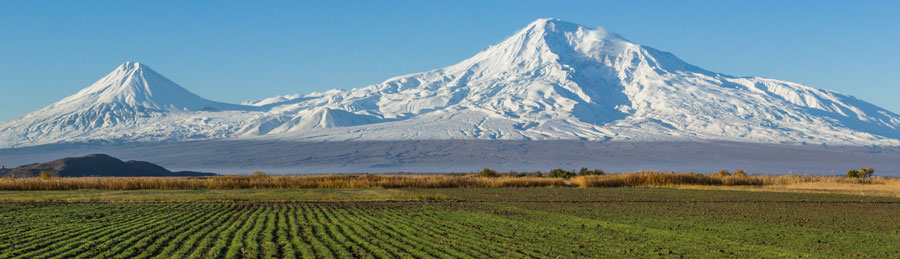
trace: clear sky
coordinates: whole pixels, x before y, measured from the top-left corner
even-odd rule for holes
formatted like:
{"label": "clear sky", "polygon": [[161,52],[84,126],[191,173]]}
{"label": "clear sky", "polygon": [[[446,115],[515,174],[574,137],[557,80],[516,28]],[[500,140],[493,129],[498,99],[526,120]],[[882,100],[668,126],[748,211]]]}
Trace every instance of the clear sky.
{"label": "clear sky", "polygon": [[737,76],[764,76],[848,93],[900,114],[900,1],[514,1],[378,1],[0,1],[0,121],[9,120],[50,104],[91,84],[125,61],[141,61],[186,88],[208,99],[234,103],[278,95],[360,87],[376,83],[391,77],[438,68],[456,63],[507,37],[537,18],[553,17],[591,27],[601,26],[634,42],[674,53],[683,60],[706,69]]}

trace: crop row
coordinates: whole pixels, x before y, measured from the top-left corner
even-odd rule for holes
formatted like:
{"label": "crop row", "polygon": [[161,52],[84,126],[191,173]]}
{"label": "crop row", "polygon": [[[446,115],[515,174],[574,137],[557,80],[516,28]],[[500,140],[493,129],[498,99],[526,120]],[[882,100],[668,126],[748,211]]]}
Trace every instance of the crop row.
{"label": "crop row", "polygon": [[424,207],[384,204],[265,204],[214,204],[99,204],[26,206],[5,211],[0,217],[8,223],[0,231],[0,258],[237,258],[392,258],[396,257],[439,258],[528,257],[550,256],[548,251],[536,248],[522,248],[508,231],[498,228],[484,228],[462,222],[466,219],[444,220],[447,216],[429,204]]}
{"label": "crop row", "polygon": [[[323,202],[301,203],[169,203],[151,204],[129,203],[0,203],[0,258],[392,258],[403,257],[426,258],[519,258],[652,257],[888,257],[899,253],[900,221],[895,216],[900,203],[885,199],[860,199],[850,196],[799,196],[792,194],[647,189],[621,190],[617,192],[555,188],[551,189],[468,190],[469,194],[454,194],[467,199],[442,202]],[[859,211],[877,220],[861,220]],[[501,195],[507,201],[490,201]]]}

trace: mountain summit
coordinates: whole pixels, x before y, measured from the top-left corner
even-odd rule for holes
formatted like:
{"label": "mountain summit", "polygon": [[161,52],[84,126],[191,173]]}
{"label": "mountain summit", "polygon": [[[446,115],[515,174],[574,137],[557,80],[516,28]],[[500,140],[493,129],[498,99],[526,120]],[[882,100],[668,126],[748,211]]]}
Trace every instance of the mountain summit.
{"label": "mountain summit", "polygon": [[[170,141],[212,138],[258,138],[282,140],[381,140],[431,139],[630,140],[657,141],[689,140],[721,140],[775,143],[818,143],[852,145],[900,145],[900,116],[851,96],[794,83],[757,77],[735,77],[705,70],[682,61],[672,54],[634,43],[601,28],[591,28],[555,19],[538,19],[507,39],[449,67],[392,78],[382,83],[355,89],[275,97],[241,106],[216,103],[200,98],[138,63],[127,63],[82,92],[22,118],[0,125],[0,147],[41,144],[59,141]],[[111,107],[97,110],[82,111],[81,107]],[[78,123],[86,118],[104,123]]]}
{"label": "mountain summit", "polygon": [[[0,143],[11,142],[13,146],[86,140],[116,141],[178,139],[185,137],[167,133],[175,127],[169,126],[160,128],[152,123],[166,121],[166,124],[178,124],[177,118],[196,116],[197,112],[254,110],[253,107],[216,102],[205,99],[187,90],[143,64],[136,62],[125,62],[107,75],[77,93],[39,110],[0,125]],[[145,135],[152,132],[155,136]],[[0,147],[9,146],[1,143]]]}
{"label": "mountain summit", "polygon": [[93,84],[77,93],[62,100],[51,106],[71,108],[78,108],[102,105],[109,105],[149,111],[197,111],[207,109],[232,109],[239,106],[210,101],[202,98],[180,86],[147,66],[137,62],[125,62],[110,73]]}

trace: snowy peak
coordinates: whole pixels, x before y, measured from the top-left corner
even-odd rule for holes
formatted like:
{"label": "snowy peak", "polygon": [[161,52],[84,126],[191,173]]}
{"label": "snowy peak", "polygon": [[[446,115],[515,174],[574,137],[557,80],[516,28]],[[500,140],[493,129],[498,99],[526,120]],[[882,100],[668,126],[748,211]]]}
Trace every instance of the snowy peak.
{"label": "snowy peak", "polygon": [[231,106],[206,100],[187,90],[152,69],[148,66],[137,62],[125,62],[110,73],[96,82],[76,94],[66,98],[54,105],[72,108],[80,108],[101,105],[112,105],[162,111],[195,111],[207,109],[222,109]]}
{"label": "snowy peak", "polygon": [[[147,138],[154,139],[166,138],[179,139],[185,137],[169,131],[182,131],[194,134],[179,127],[186,127],[187,122],[176,119],[164,125],[147,125],[152,121],[166,120],[181,116],[194,116],[205,112],[233,110],[238,111],[254,111],[258,108],[216,102],[205,99],[187,90],[145,65],[135,62],[126,62],[96,82],[78,92],[55,103],[17,119],[0,124],[0,146],[30,145],[87,139],[107,141],[122,139],[130,140]],[[199,128],[208,128],[213,124],[201,119]],[[220,123],[215,127],[230,128],[230,123]],[[221,129],[215,129],[214,133],[225,132]],[[204,137],[213,136],[207,132]]]}
{"label": "snowy peak", "polygon": [[581,57],[619,56],[630,47],[638,46],[613,33],[607,31],[601,27],[594,29],[587,28],[583,26],[550,18],[536,20],[509,38],[497,45],[493,46],[478,54],[474,59],[499,59],[514,63],[520,63],[542,64],[558,61],[562,58]]}
{"label": "snowy peak", "polygon": [[[512,69],[539,70],[559,65],[568,68],[579,66],[606,67],[612,68],[619,72],[633,71],[642,65],[653,70],[682,71],[712,74],[712,73],[684,62],[670,53],[661,51],[634,43],[601,27],[591,28],[553,18],[546,18],[536,20],[506,40],[483,51],[472,58],[460,64],[464,66],[475,64],[490,67],[496,71],[500,68],[507,70]],[[620,73],[616,76],[624,78],[626,75]]]}
{"label": "snowy peak", "polygon": [[[570,42],[571,45],[577,45],[583,43],[605,42],[618,44],[627,43],[632,43],[617,34],[607,31],[604,27],[588,28],[581,25],[552,18],[542,18],[533,22],[517,33],[529,37],[535,37],[542,38],[546,41],[553,41],[563,39],[578,39],[582,42]],[[516,36],[511,39],[516,39]]]}

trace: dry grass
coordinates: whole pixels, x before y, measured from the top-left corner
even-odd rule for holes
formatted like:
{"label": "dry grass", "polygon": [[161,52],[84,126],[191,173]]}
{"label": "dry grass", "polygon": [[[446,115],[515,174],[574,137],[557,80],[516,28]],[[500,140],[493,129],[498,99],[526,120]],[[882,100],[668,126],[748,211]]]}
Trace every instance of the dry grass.
{"label": "dry grass", "polygon": [[704,189],[727,190],[755,191],[774,192],[818,193],[846,194],[853,195],[871,196],[892,197],[900,198],[900,184],[894,179],[890,179],[885,181],[874,181],[871,183],[843,183],[835,181],[826,181],[810,182],[787,184],[780,184],[761,186],[713,186],[685,185],[673,186],[677,188],[688,189]]}
{"label": "dry grass", "polygon": [[823,184],[864,185],[895,185],[900,186],[900,179],[879,177],[871,178],[853,178],[822,176],[776,175],[762,175],[748,176],[742,175],[730,176],[715,174],[710,175],[693,173],[636,172],[630,173],[583,176],[573,178],[572,182],[581,187],[651,187],[687,185],[710,186],[781,186],[801,184],[812,184],[816,185]]}
{"label": "dry grass", "polygon": [[579,176],[572,179],[573,183],[581,187],[652,187],[682,185],[764,185],[765,183],[762,178],[754,176],[721,176],[716,174],[710,175],[691,173],[674,173],[652,172],[636,172],[634,173],[628,173],[601,175]]}
{"label": "dry grass", "polygon": [[381,187],[386,188],[416,187],[421,188],[498,187],[542,187],[567,186],[566,180],[555,178],[521,177],[477,177],[470,175],[459,176],[439,175],[370,175],[327,175],[305,176],[222,176],[195,178],[179,177],[91,177],[43,179],[39,178],[0,178],[0,190],[75,190],[80,189],[125,190],[155,189],[164,190],[191,190],[208,189],[212,190],[229,189],[301,189],[324,188],[336,189]]}
{"label": "dry grass", "polygon": [[582,187],[668,187],[698,189],[717,189],[757,191],[800,192],[809,193],[834,193],[873,196],[900,197],[900,179],[879,177],[869,178],[853,178],[825,176],[773,175],[737,176],[709,175],[690,173],[637,172],[632,173],[573,177],[572,183]]}
{"label": "dry grass", "polygon": [[617,174],[580,176],[569,179],[527,176],[523,177],[515,177],[507,175],[498,177],[478,177],[472,174],[460,175],[331,175],[297,176],[269,176],[264,174],[249,176],[181,177],[94,177],[68,178],[0,178],[0,191],[52,190],[142,190],[146,189],[165,190],[221,190],[244,189],[343,189],[366,188],[396,188],[413,187],[418,188],[519,187],[665,187],[707,189],[728,189],[758,191],[811,192],[822,193],[837,193],[879,196],[900,197],[900,178],[857,178],[785,175],[756,175],[752,176],[738,175],[732,176],[689,173],[635,172]]}

